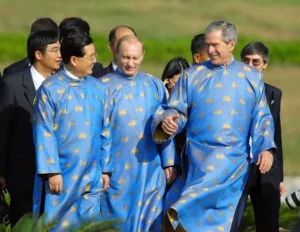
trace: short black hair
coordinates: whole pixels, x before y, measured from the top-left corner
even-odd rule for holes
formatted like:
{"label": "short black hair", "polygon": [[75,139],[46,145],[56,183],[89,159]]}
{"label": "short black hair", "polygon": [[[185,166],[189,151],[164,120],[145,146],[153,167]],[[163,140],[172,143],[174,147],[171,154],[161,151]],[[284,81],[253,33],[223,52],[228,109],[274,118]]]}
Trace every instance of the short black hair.
{"label": "short black hair", "polygon": [[191,48],[190,48],[193,56],[195,53],[199,53],[205,49],[206,47],[205,38],[205,34],[199,34],[195,36],[194,37],[191,42]]}
{"label": "short black hair", "polygon": [[116,33],[118,29],[122,28],[126,28],[130,30],[134,33],[135,36],[137,36],[137,35],[133,28],[129,26],[125,25],[121,25],[119,26],[118,26],[112,29],[109,34],[109,38],[108,38],[110,43],[114,44],[115,40]]}
{"label": "short black hair", "polygon": [[86,20],[81,19],[83,18],[75,17],[68,17],[70,18],[66,18],[61,22],[59,26],[60,36],[60,40],[77,33],[82,33],[87,35],[90,36],[90,27]]}
{"label": "short black hair", "polygon": [[37,51],[41,51],[39,52],[44,53],[47,48],[48,45],[58,42],[59,38],[58,31],[56,30],[44,30],[40,31],[37,31],[30,34],[27,41],[27,56],[29,59],[31,64],[34,64],[35,60],[35,52]]}
{"label": "short black hair", "polygon": [[33,22],[31,26],[31,32],[29,33],[33,33],[37,31],[46,30],[46,31],[50,30],[54,30],[58,31],[58,25],[50,18],[39,18]]}
{"label": "short black hair", "polygon": [[182,57],[177,57],[168,62],[163,72],[162,77],[162,81],[163,81],[169,78],[174,75],[179,74],[180,74],[186,69],[190,67],[190,66],[186,59]]}
{"label": "short black hair", "polygon": [[70,36],[64,39],[63,40],[61,44],[61,51],[62,59],[65,64],[68,64],[70,61],[71,56],[82,57],[85,55],[84,48],[84,47],[93,43],[93,39],[88,35],[80,33],[76,35]]}
{"label": "short black hair", "polygon": [[261,42],[252,42],[248,44],[242,49],[240,56],[242,58],[246,56],[247,55],[254,55],[256,54],[262,56],[264,63],[268,63],[269,61],[269,51],[268,47]]}

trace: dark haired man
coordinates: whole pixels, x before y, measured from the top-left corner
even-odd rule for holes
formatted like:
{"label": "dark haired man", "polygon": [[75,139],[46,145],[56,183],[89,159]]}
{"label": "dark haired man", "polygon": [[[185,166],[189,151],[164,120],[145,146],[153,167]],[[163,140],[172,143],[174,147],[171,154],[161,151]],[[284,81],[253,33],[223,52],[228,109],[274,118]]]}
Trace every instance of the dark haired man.
{"label": "dark haired man", "polygon": [[[90,36],[90,27],[87,21],[83,20],[82,18],[76,17],[68,17],[70,18],[66,18],[60,23],[59,27],[60,35],[60,41],[62,42],[64,38],[67,38],[68,36],[72,36],[83,34]],[[93,65],[93,71],[91,75],[92,76],[98,78],[102,75],[103,69],[102,63],[96,62]],[[95,55],[95,56],[97,60],[97,55]]]}
{"label": "dark haired man", "polygon": [[206,34],[199,34],[195,36],[194,37],[191,43],[191,51],[193,60],[193,64],[197,64],[209,60],[209,58],[206,50],[205,35]]}
{"label": "dark haired man", "polygon": [[119,39],[127,35],[137,35],[133,28],[129,26],[124,25],[120,25],[112,29],[109,34],[109,38],[108,47],[113,56],[113,60],[108,66],[104,68],[100,76],[101,77],[114,71],[117,69],[117,60],[115,55],[116,51],[116,49]]}
{"label": "dark haired man", "polygon": [[36,91],[44,80],[53,73],[53,71],[59,69],[61,60],[59,39],[57,30],[55,31],[38,31],[31,34],[28,39],[27,44],[27,55],[32,65],[26,67],[23,71],[7,76],[0,81],[0,178],[2,187],[7,187],[11,196],[11,223],[14,225],[20,217],[27,213],[32,212],[32,199],[35,170],[35,155],[32,134],[32,129],[31,125],[32,119],[32,107],[35,94]]}
{"label": "dark haired man", "polygon": [[[40,18],[38,19],[32,23],[30,33],[33,33],[37,31],[46,30],[58,30],[58,26],[57,25],[52,19],[48,18]],[[26,57],[21,60],[14,63],[4,69],[3,73],[3,77],[22,71],[29,66],[30,66],[30,63],[28,57]]]}
{"label": "dark haired man", "polygon": [[[285,188],[283,184],[283,153],[282,146],[281,127],[280,114],[282,91],[274,86],[265,83],[265,92],[268,104],[273,117],[275,129],[274,139],[277,146],[277,150],[275,154],[277,159],[274,160],[275,164],[271,168],[270,172],[263,174],[259,172],[258,168],[254,167],[252,175],[252,183],[249,191],[254,211],[256,226],[256,230],[259,232],[274,232],[279,231],[280,196],[285,192]],[[262,42],[253,42],[246,45],[242,50],[240,55],[242,61],[261,72],[262,72],[267,68],[269,61],[269,50]]]}
{"label": "dark haired man", "polygon": [[[37,170],[37,176],[34,187],[34,194],[33,213],[38,214],[45,212],[47,222],[56,222],[55,227],[50,231],[68,231],[74,226],[78,226],[81,221],[92,220],[100,220],[100,199],[101,191],[105,191],[109,186],[109,174],[111,170],[109,166],[110,154],[108,150],[110,146],[110,130],[107,109],[108,102],[104,85],[98,80],[91,77],[93,64],[96,62],[95,51],[92,38],[87,35],[82,34],[72,37],[63,38],[61,49],[64,66],[60,71],[47,79],[37,91],[36,100],[33,112],[33,135],[35,143]],[[45,197],[42,196],[45,191]]]}

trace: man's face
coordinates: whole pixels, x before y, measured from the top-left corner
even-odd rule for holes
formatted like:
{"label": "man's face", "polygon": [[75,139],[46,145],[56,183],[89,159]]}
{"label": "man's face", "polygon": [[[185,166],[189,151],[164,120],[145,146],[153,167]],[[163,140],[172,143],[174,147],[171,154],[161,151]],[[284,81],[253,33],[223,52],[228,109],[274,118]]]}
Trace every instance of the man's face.
{"label": "man's face", "polygon": [[39,61],[43,66],[53,70],[59,70],[60,68],[62,58],[61,57],[60,48],[60,44],[58,40],[56,43],[52,44],[48,44],[45,51],[42,54],[39,60]]}
{"label": "man's face", "polygon": [[243,63],[247,64],[261,72],[266,69],[267,65],[267,63],[265,63],[262,56],[257,54],[254,54],[250,55],[246,55],[241,59]]}
{"label": "man's face", "polygon": [[117,51],[116,57],[117,59],[118,67],[122,73],[123,73],[128,76],[132,76],[137,72],[141,62],[142,62],[144,56],[142,46],[140,42],[130,42],[124,41],[121,46],[119,52]]}
{"label": "man's face", "polygon": [[234,48],[235,44],[235,41],[230,41],[228,44],[223,41],[222,31],[220,30],[216,30],[205,35],[206,48],[208,56],[213,64],[218,65],[225,64],[231,61],[232,57],[232,52]]}
{"label": "man's face", "polygon": [[82,57],[77,57],[78,61],[76,65],[76,70],[79,75],[81,75],[78,77],[82,77],[93,74],[92,73],[92,70],[97,58],[96,51],[95,53],[95,48],[93,44],[89,44],[84,47],[84,54],[86,54]]}
{"label": "man's face", "polygon": [[116,32],[115,37],[113,43],[109,43],[109,48],[112,53],[115,54],[116,50],[117,42],[118,44],[119,39],[127,35],[134,35],[134,34],[130,29],[126,28],[119,28]]}

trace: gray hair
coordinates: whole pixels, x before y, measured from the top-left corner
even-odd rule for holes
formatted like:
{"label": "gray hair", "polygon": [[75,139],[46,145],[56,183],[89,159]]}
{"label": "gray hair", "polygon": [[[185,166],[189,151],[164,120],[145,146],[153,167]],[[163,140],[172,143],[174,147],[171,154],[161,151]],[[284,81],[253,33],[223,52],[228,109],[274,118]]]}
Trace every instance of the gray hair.
{"label": "gray hair", "polygon": [[220,20],[219,21],[215,21],[213,22],[207,26],[205,34],[207,34],[217,30],[221,30],[222,31],[223,41],[228,44],[229,42],[233,40],[233,41],[237,42],[237,37],[238,39],[237,32],[235,25],[232,23]]}

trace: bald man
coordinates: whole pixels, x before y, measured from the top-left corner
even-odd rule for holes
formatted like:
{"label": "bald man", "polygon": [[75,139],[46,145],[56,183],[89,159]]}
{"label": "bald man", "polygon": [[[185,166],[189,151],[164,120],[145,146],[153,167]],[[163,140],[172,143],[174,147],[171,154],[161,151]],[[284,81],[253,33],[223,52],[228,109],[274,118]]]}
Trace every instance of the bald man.
{"label": "bald man", "polygon": [[112,29],[109,34],[109,38],[108,47],[111,52],[113,56],[113,61],[106,67],[104,69],[99,76],[101,77],[114,71],[117,69],[115,53],[118,42],[120,39],[121,38],[127,35],[132,35],[136,36],[136,31],[135,33],[134,29],[129,26],[124,25],[120,25]]}
{"label": "bald man", "polygon": [[114,172],[110,180],[110,187],[104,195],[101,207],[104,219],[120,219],[122,222],[121,230],[125,232],[132,231],[160,231],[162,222],[162,208],[163,204],[162,200],[165,190],[167,181],[170,182],[174,180],[176,171],[174,167],[177,163],[175,149],[173,141],[162,145],[158,145],[153,142],[150,128],[152,119],[159,105],[165,103],[166,97],[165,89],[163,83],[157,78],[143,72],[138,72],[139,67],[143,59],[145,51],[141,40],[135,36],[124,36],[119,41],[116,47],[115,57],[117,64],[117,70],[101,78],[102,82],[107,86],[108,95],[115,95],[108,107],[113,107],[112,114],[109,119],[112,127],[112,139],[111,150],[112,158],[111,163],[114,168]]}

